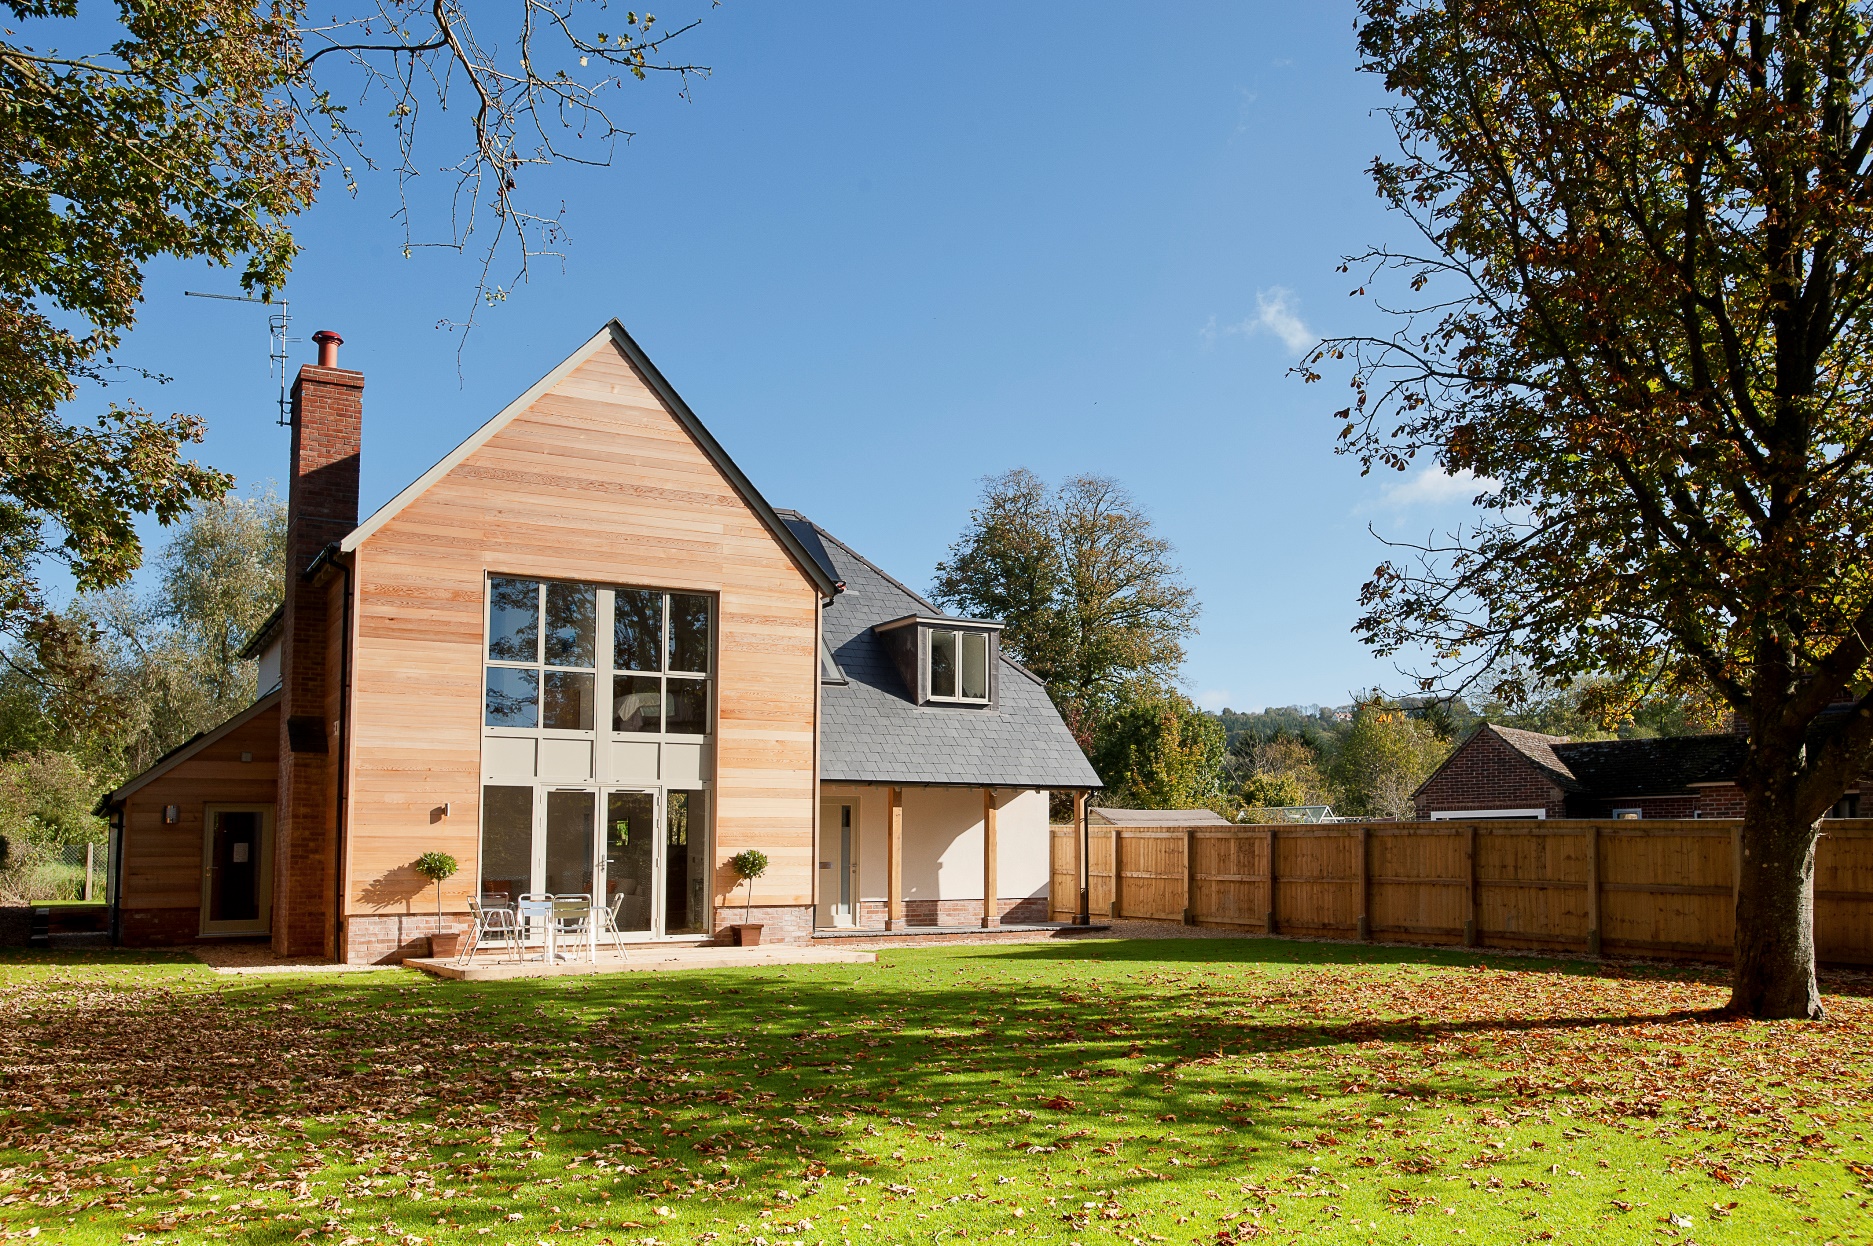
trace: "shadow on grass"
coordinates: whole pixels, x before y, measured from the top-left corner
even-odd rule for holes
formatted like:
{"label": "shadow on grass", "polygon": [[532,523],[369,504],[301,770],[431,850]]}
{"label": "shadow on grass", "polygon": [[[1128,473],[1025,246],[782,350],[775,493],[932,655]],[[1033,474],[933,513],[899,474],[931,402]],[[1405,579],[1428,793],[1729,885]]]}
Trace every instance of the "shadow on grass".
{"label": "shadow on grass", "polygon": [[[1305,1162],[1310,1149],[1363,1146],[1360,1122],[1423,1108],[1498,1108],[1595,1092],[1531,1062],[1524,1044],[1496,1041],[1546,1032],[1560,1045],[1593,1028],[1675,1027],[1658,1045],[1682,1054],[1711,1017],[1683,1011],[1535,1018],[1498,1013],[1473,1022],[1359,1016],[1369,997],[1336,1014],[1301,974],[1193,974],[1198,965],[1511,967],[1497,957],[1253,939],[1007,945],[890,952],[878,965],[817,965],[471,983],[338,976],[220,979],[214,990],[97,992],[50,977],[44,1000],[16,1002],[2,1048],[12,1077],[0,1083],[1,1148],[79,1169],[159,1154],[176,1170],[213,1174],[232,1138],[272,1137],[268,1150],[319,1147],[314,1168],[346,1182],[346,1201],[419,1230],[429,1212],[401,1200],[369,1210],[374,1183],[354,1184],[356,1174],[397,1177],[395,1155],[422,1153],[470,1183],[450,1214],[498,1227],[515,1191],[605,1158],[632,1181],[619,1192],[674,1199],[740,1182],[762,1190],[814,1180],[835,1168],[922,1184],[919,1175],[974,1165],[1030,1164],[1042,1173],[1106,1163],[1113,1182],[1209,1181],[1216,1166]],[[192,960],[173,954],[97,953],[61,958],[73,967],[143,965],[159,980]],[[1590,976],[1594,966],[1537,960],[1512,966]],[[1605,1065],[1583,1074],[1619,1081],[1628,1071]],[[5,965],[52,963],[42,955],[0,957]]]}

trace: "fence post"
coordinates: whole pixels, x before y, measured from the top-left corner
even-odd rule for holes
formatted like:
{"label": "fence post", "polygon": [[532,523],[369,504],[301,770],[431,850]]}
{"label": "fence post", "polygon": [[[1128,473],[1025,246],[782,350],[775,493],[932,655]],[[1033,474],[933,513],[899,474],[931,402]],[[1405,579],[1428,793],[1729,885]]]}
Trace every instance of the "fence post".
{"label": "fence post", "polygon": [[1197,833],[1195,827],[1187,827],[1185,839],[1185,867],[1183,924],[1193,926],[1197,924],[1195,899],[1196,895],[1196,847]]}
{"label": "fence post", "polygon": [[87,842],[86,846],[85,879],[83,896],[84,902],[90,902],[93,898],[94,858],[95,844]]}
{"label": "fence post", "polygon": [[1116,823],[1111,829],[1111,899],[1109,916],[1114,919],[1122,917],[1121,908],[1122,873],[1121,866],[1121,829]]}
{"label": "fence post", "polygon": [[1358,865],[1357,878],[1359,890],[1359,905],[1356,926],[1357,938],[1363,942],[1371,939],[1369,868],[1369,848],[1370,828],[1362,825],[1358,830]]}
{"label": "fence post", "polygon": [[1277,832],[1271,825],[1266,832],[1267,888],[1267,909],[1265,917],[1266,933],[1272,935],[1278,933],[1278,925],[1276,895],[1276,854]]}
{"label": "fence post", "polygon": [[1601,901],[1599,843],[1599,827],[1595,824],[1586,829],[1587,897],[1587,956],[1598,958],[1601,954],[1602,937],[1601,930]]}
{"label": "fence post", "polygon": [[1476,866],[1476,827],[1472,824],[1465,827],[1464,848],[1467,902],[1466,906],[1467,914],[1464,925],[1464,945],[1471,947],[1480,946],[1480,932],[1478,928],[1478,892]]}

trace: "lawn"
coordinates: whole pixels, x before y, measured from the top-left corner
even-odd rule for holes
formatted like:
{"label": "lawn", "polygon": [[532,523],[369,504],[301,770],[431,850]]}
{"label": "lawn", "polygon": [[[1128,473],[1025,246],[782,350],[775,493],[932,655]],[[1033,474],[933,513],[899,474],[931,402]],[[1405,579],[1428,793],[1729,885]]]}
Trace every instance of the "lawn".
{"label": "lawn", "polygon": [[1827,1024],[1744,1024],[1715,1016],[1725,996],[1720,972],[1653,967],[1595,968],[1558,962],[1264,940],[1181,940],[929,948],[882,953],[879,963],[471,984],[438,982],[406,973],[227,977],[162,954],[11,954],[0,961],[0,1235],[46,1242],[562,1243],[921,1243],[1006,1236],[1025,1242],[1802,1243],[1873,1241],[1873,982],[1830,978]]}

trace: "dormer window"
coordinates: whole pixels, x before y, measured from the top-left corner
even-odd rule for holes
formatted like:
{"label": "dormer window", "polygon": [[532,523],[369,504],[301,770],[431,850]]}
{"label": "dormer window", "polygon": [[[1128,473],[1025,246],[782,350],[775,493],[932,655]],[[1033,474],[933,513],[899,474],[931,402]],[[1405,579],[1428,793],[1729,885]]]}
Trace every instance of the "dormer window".
{"label": "dormer window", "polygon": [[989,700],[989,637],[986,632],[931,629],[929,639],[929,695],[931,700],[985,703]]}
{"label": "dormer window", "polygon": [[913,615],[875,625],[873,629],[888,650],[914,703],[921,705],[992,706],[996,697],[996,653],[1001,624],[990,621]]}

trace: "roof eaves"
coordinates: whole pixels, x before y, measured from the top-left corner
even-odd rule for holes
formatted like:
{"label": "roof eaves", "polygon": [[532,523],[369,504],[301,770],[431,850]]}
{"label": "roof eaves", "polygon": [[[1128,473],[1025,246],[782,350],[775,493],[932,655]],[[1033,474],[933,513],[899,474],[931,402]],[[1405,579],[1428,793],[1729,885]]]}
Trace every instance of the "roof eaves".
{"label": "roof eaves", "polygon": [[283,624],[284,603],[282,602],[273,609],[242,646],[237,655],[241,660],[252,660],[258,658],[269,645]]}

